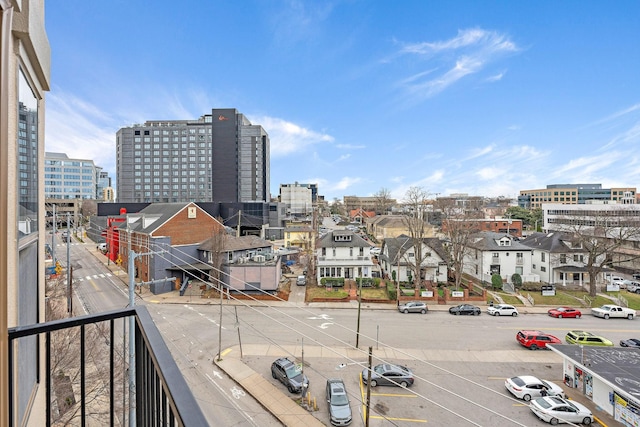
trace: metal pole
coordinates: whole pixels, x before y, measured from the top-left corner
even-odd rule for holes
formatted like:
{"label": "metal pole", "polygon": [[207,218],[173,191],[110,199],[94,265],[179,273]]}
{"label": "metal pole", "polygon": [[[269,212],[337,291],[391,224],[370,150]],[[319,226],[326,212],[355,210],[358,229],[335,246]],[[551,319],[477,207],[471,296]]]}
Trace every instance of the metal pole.
{"label": "metal pole", "polygon": [[[135,427],[136,423],[135,410],[136,406],[135,387],[136,389],[135,372],[135,319],[132,315],[129,320],[129,427]],[[127,217],[128,243],[128,264],[129,286],[129,305],[131,308],[135,307],[135,269],[134,265],[136,256],[135,252],[131,248],[131,232],[129,228],[128,218]]]}
{"label": "metal pole", "polygon": [[357,323],[357,327],[356,344],[356,348],[359,348],[360,325],[361,304],[361,281],[362,283],[361,279],[359,282],[358,289],[358,304]]}
{"label": "metal pole", "polygon": [[219,349],[216,361],[220,361],[222,360],[221,355],[221,350],[222,342],[221,344],[222,328],[222,314],[223,306],[222,308],[223,296],[223,287],[221,282],[218,283],[219,288],[220,300],[220,309],[219,330]]}
{"label": "metal pole", "polygon": [[56,225],[56,209],[55,211],[56,205],[54,204],[52,205],[53,213],[53,223],[51,241],[51,248],[53,265],[55,266],[56,262],[55,251],[55,245]]}
{"label": "metal pole", "polygon": [[67,311],[71,318],[71,293],[70,295],[71,287],[70,282],[71,278],[70,271],[70,222],[69,224],[70,218],[70,213],[67,213],[67,227],[66,250],[67,284],[66,288],[67,294]]}
{"label": "metal pole", "polygon": [[237,311],[237,306],[234,306],[235,310],[236,324],[238,335],[239,344],[240,352],[241,360],[243,356],[242,343],[241,344],[240,328],[239,321]]}
{"label": "metal pole", "polygon": [[365,427],[369,427],[369,420],[370,404],[371,382],[372,357],[372,348],[370,345],[369,350],[368,364],[367,379],[367,385],[366,402],[365,423]]}
{"label": "metal pole", "polygon": [[379,339],[379,325],[376,325],[376,348],[378,351],[379,347],[378,349]]}

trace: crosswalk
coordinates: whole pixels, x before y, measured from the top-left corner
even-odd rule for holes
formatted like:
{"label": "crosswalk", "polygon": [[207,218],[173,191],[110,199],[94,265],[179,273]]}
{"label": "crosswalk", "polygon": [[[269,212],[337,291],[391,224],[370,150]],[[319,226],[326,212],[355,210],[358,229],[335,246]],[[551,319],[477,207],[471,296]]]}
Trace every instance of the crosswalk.
{"label": "crosswalk", "polygon": [[83,277],[77,277],[76,276],[75,281],[81,282],[85,280],[88,280],[101,278],[112,277],[112,274],[108,273],[103,273],[105,274],[100,274],[90,275]]}

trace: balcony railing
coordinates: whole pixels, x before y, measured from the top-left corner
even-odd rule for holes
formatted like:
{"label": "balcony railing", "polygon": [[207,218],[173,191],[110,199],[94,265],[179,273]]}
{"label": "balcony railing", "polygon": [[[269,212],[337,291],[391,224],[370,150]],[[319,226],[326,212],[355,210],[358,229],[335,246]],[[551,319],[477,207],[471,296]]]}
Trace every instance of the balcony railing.
{"label": "balcony railing", "polygon": [[[21,424],[15,411],[17,388],[21,386],[21,376],[18,372],[22,367],[16,353],[20,339],[44,335],[45,354],[46,426],[60,424],[52,416],[52,405],[59,414],[60,399],[52,400],[53,388],[62,374],[63,369],[59,367],[60,356],[52,346],[52,335],[66,332],[67,344],[62,350],[79,349],[73,356],[73,363],[77,369],[67,382],[71,397],[62,398],[63,406],[67,403],[75,415],[71,424],[85,426],[89,421],[90,412],[98,406],[100,414],[99,423],[112,426],[118,421],[125,420],[125,414],[132,413],[138,426],[203,426],[208,424],[166,345],[145,307],[141,306],[104,313],[71,318],[9,329],[9,418],[11,426]],[[130,385],[126,385],[128,369],[124,362],[116,364],[116,357],[121,356],[125,361],[124,352],[118,356],[115,349],[119,341],[126,342],[124,336],[116,338],[116,320],[123,319],[120,325],[132,316],[135,320],[135,403],[127,408],[125,402]],[[107,330],[99,335],[100,340],[86,338],[88,327],[106,326]],[[71,335],[70,331],[79,329],[79,335]],[[95,383],[105,384],[97,390]],[[75,397],[79,389],[79,402]],[[98,349],[92,353],[89,348]],[[102,364],[108,364],[108,371]],[[94,407],[88,409],[88,402]],[[70,371],[69,364],[64,369]],[[116,399],[116,389],[120,394]]]}

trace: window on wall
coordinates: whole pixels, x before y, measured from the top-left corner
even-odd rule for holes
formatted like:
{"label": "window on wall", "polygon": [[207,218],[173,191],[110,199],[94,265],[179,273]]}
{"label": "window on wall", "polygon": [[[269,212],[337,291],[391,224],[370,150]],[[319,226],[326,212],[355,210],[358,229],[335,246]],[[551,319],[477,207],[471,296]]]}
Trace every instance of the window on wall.
{"label": "window on wall", "polygon": [[[23,238],[37,232],[39,215],[38,200],[38,184],[39,180],[38,171],[38,107],[37,100],[21,69],[19,75],[18,125],[18,160],[19,176],[24,176],[17,181],[18,195],[18,230],[19,238]],[[26,132],[29,129],[37,131]]]}

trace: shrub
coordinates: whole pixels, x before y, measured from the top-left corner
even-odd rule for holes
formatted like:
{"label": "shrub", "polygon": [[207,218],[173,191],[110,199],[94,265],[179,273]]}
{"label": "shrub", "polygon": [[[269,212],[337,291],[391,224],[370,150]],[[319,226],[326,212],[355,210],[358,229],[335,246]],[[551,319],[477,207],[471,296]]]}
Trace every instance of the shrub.
{"label": "shrub", "polygon": [[397,291],[393,283],[389,283],[387,284],[387,288],[388,298],[391,300],[396,300],[397,298]]}
{"label": "shrub", "polygon": [[363,287],[379,287],[380,282],[380,278],[357,278],[356,281],[358,287],[362,286]]}
{"label": "shrub", "polygon": [[512,275],[511,279],[514,286],[514,287],[518,288],[522,286],[522,278],[520,274],[516,273]]}
{"label": "shrub", "polygon": [[321,284],[326,287],[344,287],[344,278],[334,277],[332,278],[322,278],[321,280]]}
{"label": "shrub", "polygon": [[503,285],[502,278],[499,274],[493,274],[491,277],[492,287],[497,290],[497,289],[501,289]]}

